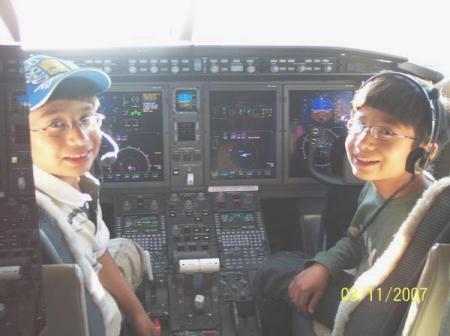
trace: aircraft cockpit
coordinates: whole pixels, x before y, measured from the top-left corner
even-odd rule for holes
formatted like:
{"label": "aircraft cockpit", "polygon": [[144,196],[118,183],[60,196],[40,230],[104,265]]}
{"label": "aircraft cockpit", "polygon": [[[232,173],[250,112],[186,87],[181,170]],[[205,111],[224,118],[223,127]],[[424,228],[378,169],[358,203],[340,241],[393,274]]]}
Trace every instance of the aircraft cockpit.
{"label": "aircraft cockpit", "polygon": [[[15,41],[0,46],[0,335],[37,336],[46,324],[50,335],[107,335],[91,298],[79,270],[53,267],[70,264],[59,250],[64,240],[51,223],[42,228],[42,217],[36,204],[30,141],[28,99],[25,85],[23,60],[33,55],[49,55],[70,61],[78,67],[98,69],[109,76],[112,83],[109,90],[98,94],[99,113],[103,115],[101,150],[90,171],[101,184],[100,203],[102,215],[112,238],[126,238],[138,243],[149,257],[147,272],[136,294],[162,336],[263,336],[261,313],[255,303],[253,283],[259,268],[273,255],[281,251],[299,251],[312,256],[333,246],[346,232],[357,206],[357,200],[365,182],[354,175],[345,150],[345,140],[349,131],[348,123],[354,112],[353,98],[363,82],[382,71],[400,72],[419,78],[439,88],[442,95],[448,95],[448,68],[438,69],[411,61],[406,57],[373,50],[337,46],[190,44],[163,46],[150,44],[130,47],[50,48],[21,48],[12,1],[2,1],[1,16],[5,28]],[[412,299],[402,298],[404,305],[396,310],[388,329],[367,326],[370,322],[352,322],[347,335],[393,335],[404,327]],[[425,314],[429,328],[443,336],[448,317],[448,252],[437,272],[444,280],[447,269],[447,286],[439,293],[446,299],[435,305],[442,307],[436,320]],[[450,148],[444,147],[427,171],[438,180],[450,173]],[[421,268],[413,275],[417,284],[427,256],[425,252],[416,259]],[[448,236],[436,234],[429,242],[448,243]],[[437,231],[445,232],[448,218]],[[187,19],[183,32],[190,31]],[[357,311],[358,319],[366,313]],[[134,335],[130,330],[120,335]],[[16,10],[27,6],[16,4]]]}

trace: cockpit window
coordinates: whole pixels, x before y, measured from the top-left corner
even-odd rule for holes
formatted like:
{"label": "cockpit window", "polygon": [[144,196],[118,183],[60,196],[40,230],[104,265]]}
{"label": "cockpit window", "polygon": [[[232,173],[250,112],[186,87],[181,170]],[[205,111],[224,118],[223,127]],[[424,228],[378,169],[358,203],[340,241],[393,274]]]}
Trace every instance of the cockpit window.
{"label": "cockpit window", "polygon": [[42,0],[38,1],[12,0],[17,9],[22,32],[23,45],[25,49],[97,48],[131,46],[173,45],[267,45],[324,46],[347,47],[373,51],[408,57],[411,62],[430,67],[445,74],[450,74],[450,52],[446,46],[444,33],[448,30],[448,17],[439,0],[428,0],[426,6],[421,2],[382,0],[373,1],[372,5],[362,6],[359,0],[324,1],[320,3],[285,0],[264,3],[254,0],[182,0],[126,0],[120,1],[98,0]]}
{"label": "cockpit window", "polygon": [[0,16],[0,45],[10,44],[14,41],[9,30],[6,26],[4,22]]}

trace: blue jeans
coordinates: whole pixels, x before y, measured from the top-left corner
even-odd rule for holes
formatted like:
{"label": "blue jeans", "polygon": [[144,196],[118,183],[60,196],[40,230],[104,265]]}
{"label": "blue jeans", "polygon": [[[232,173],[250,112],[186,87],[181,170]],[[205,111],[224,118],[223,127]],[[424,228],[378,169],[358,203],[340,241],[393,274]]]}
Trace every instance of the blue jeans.
{"label": "blue jeans", "polygon": [[[262,332],[263,336],[287,336],[293,334],[292,324],[296,324],[296,329],[301,328],[305,336],[309,334],[314,335],[312,327],[312,321],[315,320],[332,329],[336,312],[341,298],[341,289],[344,287],[351,287],[354,281],[354,277],[346,273],[342,272],[338,278],[331,281],[328,286],[315,312],[312,316],[305,316],[300,313],[296,313],[296,309],[288,295],[288,287],[295,276],[305,268],[305,261],[311,258],[300,252],[280,252],[273,255],[260,267],[256,273],[253,285],[253,290],[256,303],[260,313],[262,325]],[[294,315],[294,321],[291,319]]]}

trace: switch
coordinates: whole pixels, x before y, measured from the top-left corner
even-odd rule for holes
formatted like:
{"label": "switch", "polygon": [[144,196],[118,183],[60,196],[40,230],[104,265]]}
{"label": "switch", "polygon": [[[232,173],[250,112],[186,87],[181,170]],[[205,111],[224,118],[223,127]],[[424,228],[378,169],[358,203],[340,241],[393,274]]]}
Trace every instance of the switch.
{"label": "switch", "polygon": [[18,190],[26,190],[27,186],[26,180],[25,177],[21,176],[19,178],[18,176],[17,184]]}
{"label": "switch", "polygon": [[186,176],[186,181],[187,185],[194,185],[194,173],[192,171],[188,171],[187,175]]}

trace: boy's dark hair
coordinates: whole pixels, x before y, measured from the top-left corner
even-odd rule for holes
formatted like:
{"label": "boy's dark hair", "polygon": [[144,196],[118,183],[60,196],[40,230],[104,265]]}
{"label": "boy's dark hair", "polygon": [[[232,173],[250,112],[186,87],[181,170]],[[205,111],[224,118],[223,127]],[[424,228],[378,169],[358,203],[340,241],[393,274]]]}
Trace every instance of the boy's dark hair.
{"label": "boy's dark hair", "polygon": [[[413,147],[417,147],[421,144],[426,143],[430,140],[432,114],[430,109],[428,100],[421,89],[410,80],[402,76],[389,73],[389,75],[377,77],[361,87],[355,94],[352,107],[357,108],[366,105],[388,113],[392,118],[391,122],[410,126],[414,127],[416,140]],[[439,108],[436,113],[439,113],[439,134],[436,143],[441,146],[448,142],[448,120],[446,107],[442,101],[438,100]],[[431,87],[425,81],[415,78],[415,80],[427,90]]]}
{"label": "boy's dark hair", "polygon": [[61,99],[66,100],[89,100],[95,97],[97,92],[95,86],[90,82],[83,78],[70,78],[61,82],[55,89],[48,100],[49,101],[57,100]]}

